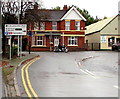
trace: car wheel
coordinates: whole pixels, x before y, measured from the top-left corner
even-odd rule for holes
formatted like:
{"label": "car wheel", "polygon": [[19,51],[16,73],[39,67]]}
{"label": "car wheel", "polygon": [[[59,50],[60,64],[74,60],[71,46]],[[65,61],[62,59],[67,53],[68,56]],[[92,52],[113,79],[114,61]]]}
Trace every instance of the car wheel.
{"label": "car wheel", "polygon": [[112,47],[112,51],[114,51],[116,49]]}

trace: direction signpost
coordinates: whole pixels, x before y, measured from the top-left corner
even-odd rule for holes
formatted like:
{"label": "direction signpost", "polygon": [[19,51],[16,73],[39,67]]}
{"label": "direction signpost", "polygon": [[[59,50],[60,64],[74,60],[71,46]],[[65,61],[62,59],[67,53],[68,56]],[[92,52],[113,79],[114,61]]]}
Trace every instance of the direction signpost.
{"label": "direction signpost", "polygon": [[[14,36],[12,35],[17,36],[19,36],[17,37],[21,36],[21,39],[23,35],[26,35],[27,31],[27,25],[25,24],[5,24],[5,34],[6,36],[10,36],[10,60],[11,58],[11,36]],[[18,57],[19,55],[19,38],[18,39]],[[22,47],[22,40],[21,41],[21,49]],[[22,49],[21,50],[22,52]]]}
{"label": "direction signpost", "polygon": [[25,24],[5,24],[5,35],[10,36],[14,35],[18,36],[19,34],[19,36],[24,35],[26,35],[27,29],[26,31],[27,25]]}

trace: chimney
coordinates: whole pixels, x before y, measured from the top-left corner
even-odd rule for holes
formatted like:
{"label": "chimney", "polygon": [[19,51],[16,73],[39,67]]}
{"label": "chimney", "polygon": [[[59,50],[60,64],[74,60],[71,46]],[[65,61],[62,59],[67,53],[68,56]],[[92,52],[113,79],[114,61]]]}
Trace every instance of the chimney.
{"label": "chimney", "polygon": [[67,5],[64,5],[63,10],[68,10]]}
{"label": "chimney", "polygon": [[38,10],[38,5],[35,1],[34,8],[36,10]]}

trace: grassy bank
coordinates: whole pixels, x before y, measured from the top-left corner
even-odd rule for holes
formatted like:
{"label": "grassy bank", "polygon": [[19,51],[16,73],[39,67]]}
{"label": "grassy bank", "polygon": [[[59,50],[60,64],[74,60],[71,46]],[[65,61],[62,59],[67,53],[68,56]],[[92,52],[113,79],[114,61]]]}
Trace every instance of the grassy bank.
{"label": "grassy bank", "polygon": [[24,56],[21,57],[23,58],[18,57],[11,60],[5,59],[2,60],[8,63],[5,67],[4,65],[2,69],[2,74],[5,84],[7,84],[13,86],[14,75],[13,74],[15,68],[23,61],[31,58],[37,56],[36,54],[29,54],[31,55],[28,54]]}

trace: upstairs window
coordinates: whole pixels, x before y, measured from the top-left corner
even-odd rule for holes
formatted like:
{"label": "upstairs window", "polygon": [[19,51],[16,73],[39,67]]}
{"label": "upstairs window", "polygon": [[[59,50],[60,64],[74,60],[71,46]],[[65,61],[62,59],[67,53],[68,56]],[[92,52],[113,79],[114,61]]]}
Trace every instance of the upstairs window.
{"label": "upstairs window", "polygon": [[40,22],[40,30],[45,30],[45,22]]}
{"label": "upstairs window", "polygon": [[52,30],[57,30],[57,22],[52,22]]}
{"label": "upstairs window", "polygon": [[65,30],[70,30],[70,21],[66,21],[65,24]]}
{"label": "upstairs window", "polygon": [[38,22],[34,22],[34,30],[38,30],[39,28],[39,23]]}
{"label": "upstairs window", "polygon": [[80,30],[80,21],[76,21],[75,24],[76,30]]}
{"label": "upstairs window", "polygon": [[29,23],[29,30],[32,30],[32,23]]}

